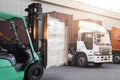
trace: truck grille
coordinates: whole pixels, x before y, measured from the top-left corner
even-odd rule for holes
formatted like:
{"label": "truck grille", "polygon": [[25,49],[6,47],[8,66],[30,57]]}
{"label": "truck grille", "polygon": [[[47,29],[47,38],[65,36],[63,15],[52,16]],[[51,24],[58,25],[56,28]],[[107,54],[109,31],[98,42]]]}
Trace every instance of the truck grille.
{"label": "truck grille", "polygon": [[100,53],[104,55],[112,54],[111,53],[112,49],[111,46],[101,46],[99,49]]}

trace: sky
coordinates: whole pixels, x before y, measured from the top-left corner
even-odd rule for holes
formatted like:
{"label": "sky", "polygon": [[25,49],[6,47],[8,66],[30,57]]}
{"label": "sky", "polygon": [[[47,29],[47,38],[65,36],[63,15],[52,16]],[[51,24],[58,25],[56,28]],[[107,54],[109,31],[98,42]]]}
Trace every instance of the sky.
{"label": "sky", "polygon": [[75,0],[73,1],[78,1],[84,3],[94,6],[105,9],[119,13],[120,13],[120,0]]}

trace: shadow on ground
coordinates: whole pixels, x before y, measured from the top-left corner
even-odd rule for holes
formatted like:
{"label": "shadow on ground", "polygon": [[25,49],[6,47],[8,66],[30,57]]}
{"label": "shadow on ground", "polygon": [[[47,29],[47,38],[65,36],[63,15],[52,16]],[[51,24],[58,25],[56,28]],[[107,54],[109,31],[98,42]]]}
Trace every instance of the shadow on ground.
{"label": "shadow on ground", "polygon": [[54,75],[47,75],[43,76],[40,80],[62,80],[62,77]]}

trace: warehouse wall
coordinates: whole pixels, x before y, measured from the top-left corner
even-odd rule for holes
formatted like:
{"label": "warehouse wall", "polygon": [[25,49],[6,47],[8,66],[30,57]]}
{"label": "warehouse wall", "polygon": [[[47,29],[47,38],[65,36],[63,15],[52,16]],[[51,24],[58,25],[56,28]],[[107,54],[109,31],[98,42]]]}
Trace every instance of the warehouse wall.
{"label": "warehouse wall", "polygon": [[110,30],[113,25],[120,26],[120,20],[115,19],[102,16],[94,14],[81,11],[79,11],[75,10],[62,7],[52,5],[48,4],[43,4],[43,11],[46,12],[55,11],[64,13],[68,14],[72,14],[74,19],[75,20],[80,19],[84,19],[88,18],[102,21],[102,25],[105,26],[106,29]]}
{"label": "warehouse wall", "polygon": [[[74,20],[79,19],[84,19],[89,18],[97,20],[101,20],[102,21],[102,25],[105,26],[106,29],[110,30],[111,28],[111,26],[116,25],[116,26],[120,26],[120,22],[119,20],[107,17],[98,15],[92,13],[88,13],[83,11],[74,10],[69,8],[60,7],[58,6],[45,3],[42,4],[43,8],[43,12],[46,12],[55,11],[64,13],[71,14],[74,16]],[[35,2],[37,1],[25,0],[0,0],[0,11],[7,11],[13,13],[19,14],[24,16],[28,15],[27,14],[24,10],[30,3]]]}
{"label": "warehouse wall", "polygon": [[5,11],[17,14],[25,16],[26,15],[28,14],[23,10],[26,8],[27,8],[27,6],[31,3],[33,2],[29,0],[0,0],[0,11]]}

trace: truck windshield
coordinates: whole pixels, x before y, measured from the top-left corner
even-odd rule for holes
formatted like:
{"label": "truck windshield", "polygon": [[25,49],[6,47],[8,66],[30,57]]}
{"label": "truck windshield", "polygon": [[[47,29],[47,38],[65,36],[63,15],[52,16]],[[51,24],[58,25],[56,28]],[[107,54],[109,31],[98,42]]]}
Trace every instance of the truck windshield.
{"label": "truck windshield", "polygon": [[107,33],[97,33],[95,39],[96,44],[99,45],[111,45],[110,40],[109,34]]}
{"label": "truck windshield", "polygon": [[29,43],[26,32],[25,30],[23,21],[20,19],[12,19],[14,20],[6,21],[0,21],[0,41],[1,43],[5,42],[10,43],[15,43],[13,44],[18,43],[18,41],[25,45],[29,45]]}

